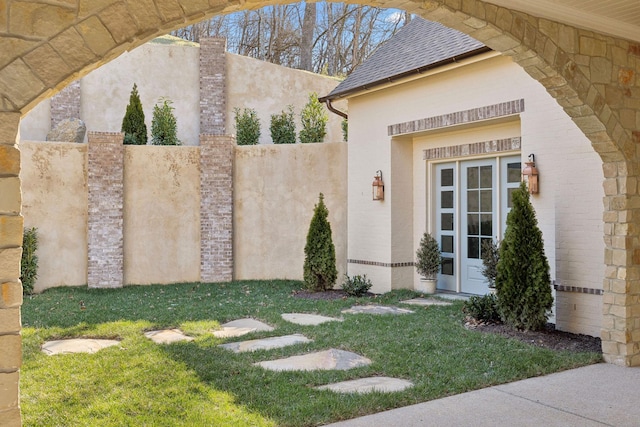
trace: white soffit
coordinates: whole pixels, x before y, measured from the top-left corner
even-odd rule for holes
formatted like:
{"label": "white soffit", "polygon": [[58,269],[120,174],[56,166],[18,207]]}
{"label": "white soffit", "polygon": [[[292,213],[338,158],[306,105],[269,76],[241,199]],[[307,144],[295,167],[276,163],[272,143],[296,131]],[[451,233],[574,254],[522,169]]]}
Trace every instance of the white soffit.
{"label": "white soffit", "polygon": [[577,27],[587,29],[633,41],[640,42],[640,0],[490,0],[486,2],[507,8],[521,11],[534,16],[564,23]]}

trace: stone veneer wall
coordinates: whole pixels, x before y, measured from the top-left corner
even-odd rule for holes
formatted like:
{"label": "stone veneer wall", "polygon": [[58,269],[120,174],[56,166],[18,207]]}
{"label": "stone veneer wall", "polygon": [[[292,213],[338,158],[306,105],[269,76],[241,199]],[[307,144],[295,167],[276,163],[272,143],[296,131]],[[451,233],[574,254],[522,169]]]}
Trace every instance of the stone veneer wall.
{"label": "stone veneer wall", "polygon": [[235,144],[235,138],[228,136],[200,135],[201,201],[200,224],[201,230],[201,281],[210,282],[229,281],[233,280],[233,171]]}
{"label": "stone veneer wall", "polygon": [[76,80],[51,98],[50,108],[51,122],[51,129],[54,129],[57,124],[65,119],[74,118],[80,118],[81,98],[81,85],[80,80]]}
{"label": "stone veneer wall", "polygon": [[199,70],[200,74],[200,134],[219,135],[225,135],[226,111],[226,38],[201,38],[200,43]]}
{"label": "stone veneer wall", "polygon": [[123,134],[119,133],[107,133],[89,132],[88,161],[88,274],[87,283],[90,288],[117,288],[123,286],[123,173],[124,157]]}
{"label": "stone veneer wall", "polygon": [[23,224],[23,218],[21,214],[20,165],[20,153],[16,144],[16,139],[20,114],[16,113],[0,113],[0,425],[20,425],[19,392],[19,372],[22,356],[20,307],[22,303],[22,287],[19,279]]}

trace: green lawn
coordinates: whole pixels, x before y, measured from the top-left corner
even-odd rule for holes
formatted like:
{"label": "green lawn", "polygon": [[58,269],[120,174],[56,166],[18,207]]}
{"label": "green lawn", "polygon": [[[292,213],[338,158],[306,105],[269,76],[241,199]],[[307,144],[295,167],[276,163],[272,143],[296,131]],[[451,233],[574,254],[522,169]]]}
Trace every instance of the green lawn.
{"label": "green lawn", "polygon": [[[89,290],[85,288],[58,288],[25,299],[23,309],[24,364],[21,373],[21,401],[24,426],[312,426],[355,417],[511,381],[599,362],[601,354],[557,352],[532,346],[502,337],[465,330],[462,325],[461,302],[445,307],[409,307],[417,313],[403,316],[341,315],[341,310],[356,304],[370,303],[393,304],[416,295],[409,291],[395,291],[377,298],[313,301],[292,297],[292,291],[301,287],[301,283],[293,281],[254,281],[226,284],[188,284],[161,286],[136,286],[113,290]],[[356,352],[371,359],[372,365],[347,371],[299,372],[271,372],[251,365],[255,362],[328,349],[335,348]],[[375,375],[382,375],[412,380],[416,386],[403,392],[386,394],[345,395],[313,390],[314,386]],[[68,337],[118,338],[122,344],[92,354],[47,356],[39,350],[44,341]],[[238,354],[216,347],[220,343],[301,332],[314,342],[281,349]],[[210,332],[220,324],[243,317],[252,317],[270,324],[277,329],[231,339],[216,339]],[[192,342],[160,346],[145,338],[143,331],[165,327],[178,327],[196,339]],[[332,322],[317,326],[301,326],[282,321],[280,313],[305,312],[345,318],[343,322]]]}

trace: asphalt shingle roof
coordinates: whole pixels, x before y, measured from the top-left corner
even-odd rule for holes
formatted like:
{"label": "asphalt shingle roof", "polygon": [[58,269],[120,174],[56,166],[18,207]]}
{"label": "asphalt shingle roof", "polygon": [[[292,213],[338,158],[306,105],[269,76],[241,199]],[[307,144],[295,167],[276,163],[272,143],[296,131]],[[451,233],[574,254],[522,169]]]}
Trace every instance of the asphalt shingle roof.
{"label": "asphalt shingle roof", "polygon": [[441,63],[447,63],[453,59],[472,55],[489,50],[485,45],[467,35],[434,22],[415,17],[375,51],[370,58],[358,67],[328,95],[323,99],[337,99],[347,94],[382,84],[404,76],[437,67]]}

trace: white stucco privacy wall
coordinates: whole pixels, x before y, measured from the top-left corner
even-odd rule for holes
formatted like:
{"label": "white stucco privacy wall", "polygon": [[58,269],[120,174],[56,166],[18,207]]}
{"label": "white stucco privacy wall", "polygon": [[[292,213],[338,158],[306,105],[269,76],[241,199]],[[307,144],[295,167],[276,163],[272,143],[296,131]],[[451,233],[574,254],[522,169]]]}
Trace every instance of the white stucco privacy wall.
{"label": "white stucco privacy wall", "polygon": [[[558,284],[598,291],[602,289],[604,243],[602,237],[602,193],[592,189],[602,187],[603,176],[600,159],[578,128],[541,86],[508,58],[490,53],[431,71],[419,77],[363,92],[349,98],[348,260],[348,274],[366,274],[372,279],[376,293],[402,287],[413,288],[419,279],[414,267],[405,265],[413,261],[422,233],[433,226],[429,169],[422,155],[425,149],[508,138],[521,137],[521,150],[503,154],[521,154],[522,163],[533,152],[540,175],[540,193],[531,197],[545,241],[545,251],[550,263],[552,279]],[[418,133],[411,133],[390,137],[386,126],[499,104],[524,98],[524,111],[518,115]],[[570,292],[557,292],[557,305],[563,309],[556,319],[559,328],[599,336],[601,296]],[[371,182],[377,169],[382,170],[385,186],[384,202],[371,201]],[[582,321],[568,323],[568,307],[575,312],[570,318],[582,317]]]}

